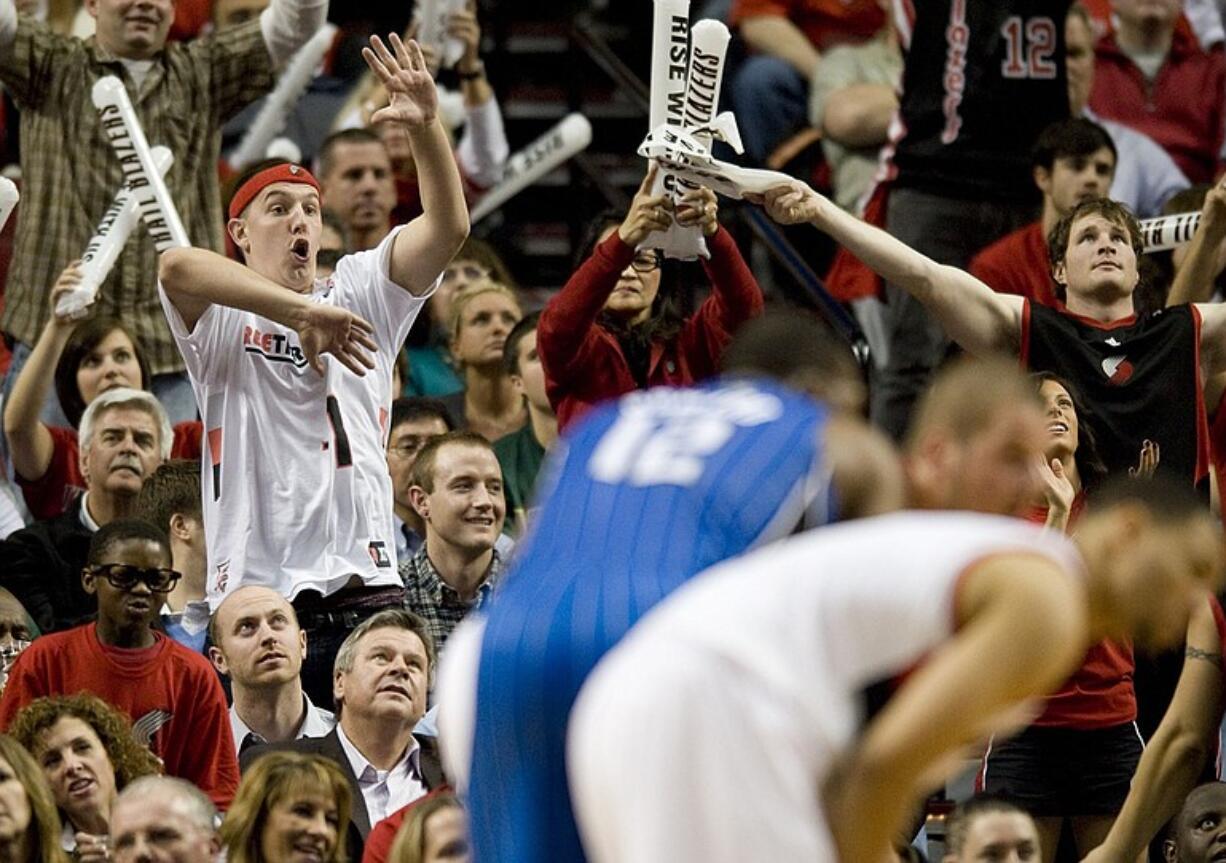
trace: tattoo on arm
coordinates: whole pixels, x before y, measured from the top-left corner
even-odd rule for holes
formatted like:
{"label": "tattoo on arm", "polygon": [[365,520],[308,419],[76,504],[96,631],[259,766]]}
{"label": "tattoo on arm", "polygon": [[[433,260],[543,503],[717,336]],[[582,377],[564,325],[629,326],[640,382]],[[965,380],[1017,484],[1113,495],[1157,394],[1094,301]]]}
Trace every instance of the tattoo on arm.
{"label": "tattoo on arm", "polygon": [[1189,646],[1186,649],[1185,656],[1190,659],[1199,659],[1207,661],[1218,667],[1219,669],[1223,668],[1223,657],[1221,653],[1209,652],[1195,647]]}

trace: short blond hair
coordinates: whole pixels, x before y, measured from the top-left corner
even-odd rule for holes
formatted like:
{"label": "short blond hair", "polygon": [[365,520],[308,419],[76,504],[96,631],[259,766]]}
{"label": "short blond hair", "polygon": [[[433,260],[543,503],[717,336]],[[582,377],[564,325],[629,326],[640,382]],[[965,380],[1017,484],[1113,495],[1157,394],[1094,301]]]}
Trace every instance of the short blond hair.
{"label": "short blond hair", "polygon": [[497,293],[510,300],[522,317],[522,307],[516,293],[506,286],[487,277],[478,279],[467,284],[456,293],[452,301],[449,329],[450,336],[453,341],[458,338],[462,322],[463,314],[467,304],[479,296],[489,293]]}

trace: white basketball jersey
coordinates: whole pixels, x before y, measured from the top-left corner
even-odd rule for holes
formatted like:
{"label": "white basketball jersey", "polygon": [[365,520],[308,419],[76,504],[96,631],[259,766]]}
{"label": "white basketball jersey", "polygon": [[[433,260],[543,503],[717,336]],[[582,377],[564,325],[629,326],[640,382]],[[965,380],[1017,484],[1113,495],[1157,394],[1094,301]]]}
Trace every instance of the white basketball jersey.
{"label": "white basketball jersey", "polygon": [[377,349],[374,368],[361,378],[327,355],[322,376],[308,366],[295,331],[254,314],[215,304],[207,309],[190,333],[159,284],[159,297],[186,363],[203,421],[202,489],[209,564],[207,587],[211,607],[240,585],[265,585],[291,599],[306,588],[327,595],[339,589],[356,573],[369,586],[400,586],[393,538],[393,494],[385,458],[393,368],[398,351],[426,297],[416,297],[388,279],[389,254],[398,229],[372,250],[342,257],[332,277],[315,283],[311,301],[346,308],[372,323]]}

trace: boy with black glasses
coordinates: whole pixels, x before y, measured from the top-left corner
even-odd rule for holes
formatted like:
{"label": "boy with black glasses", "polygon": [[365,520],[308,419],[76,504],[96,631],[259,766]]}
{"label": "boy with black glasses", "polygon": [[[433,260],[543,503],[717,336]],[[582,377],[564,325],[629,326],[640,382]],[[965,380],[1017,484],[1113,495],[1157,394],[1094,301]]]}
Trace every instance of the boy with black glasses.
{"label": "boy with black glasses", "polygon": [[132,717],[135,736],[163,760],[166,774],[181,777],[200,787],[220,809],[228,806],[239,780],[225,699],[219,681],[204,657],[182,646],[151,627],[168,595],[181,576],[172,567],[168,540],[161,528],[137,519],[120,519],[103,526],[93,535],[81,582],[86,592],[97,596],[97,621],[38,639],[14,664],[0,703],[0,728],[6,729],[18,711],[36,698],[85,691],[98,695]]}

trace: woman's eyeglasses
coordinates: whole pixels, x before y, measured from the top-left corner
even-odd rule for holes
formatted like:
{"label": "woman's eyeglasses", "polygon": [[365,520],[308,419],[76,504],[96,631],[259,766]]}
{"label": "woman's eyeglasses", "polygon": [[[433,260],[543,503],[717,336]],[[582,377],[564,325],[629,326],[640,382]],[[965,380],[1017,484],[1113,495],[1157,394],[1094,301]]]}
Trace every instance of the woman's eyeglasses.
{"label": "woman's eyeglasses", "polygon": [[648,273],[658,268],[661,263],[661,253],[656,250],[637,253],[631,264],[632,268],[637,272],[644,273]]}
{"label": "woman's eyeglasses", "polygon": [[138,581],[143,581],[151,592],[163,592],[171,590],[182,576],[178,571],[167,568],[142,568],[126,564],[101,564],[84,567],[86,571],[97,577],[102,577],[113,587],[118,590],[131,590]]}

